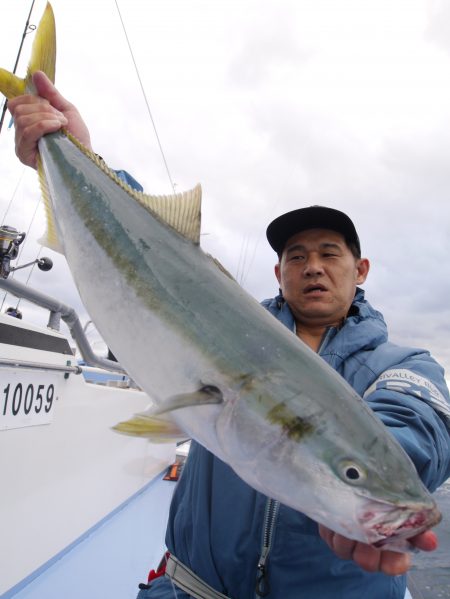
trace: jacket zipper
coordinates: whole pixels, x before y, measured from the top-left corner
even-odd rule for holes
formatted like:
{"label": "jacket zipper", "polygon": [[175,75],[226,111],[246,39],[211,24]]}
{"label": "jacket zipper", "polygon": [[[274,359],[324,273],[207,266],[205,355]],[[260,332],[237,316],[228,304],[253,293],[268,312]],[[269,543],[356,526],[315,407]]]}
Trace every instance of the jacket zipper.
{"label": "jacket zipper", "polygon": [[[267,501],[265,510],[263,536],[263,543],[260,556],[257,567],[258,572],[257,577],[255,590],[257,597],[266,597],[270,592],[270,587],[268,579],[266,562],[270,551],[276,520],[280,504],[278,500],[269,499]],[[336,327],[328,327],[323,337],[317,352],[319,355],[326,346],[330,338],[336,330]]]}
{"label": "jacket zipper", "polygon": [[276,520],[280,504],[280,502],[269,498],[267,501],[265,510],[263,534],[263,542],[260,556],[257,567],[258,571],[255,590],[258,597],[266,597],[270,592],[270,588],[267,576],[267,568],[266,563],[271,546]]}

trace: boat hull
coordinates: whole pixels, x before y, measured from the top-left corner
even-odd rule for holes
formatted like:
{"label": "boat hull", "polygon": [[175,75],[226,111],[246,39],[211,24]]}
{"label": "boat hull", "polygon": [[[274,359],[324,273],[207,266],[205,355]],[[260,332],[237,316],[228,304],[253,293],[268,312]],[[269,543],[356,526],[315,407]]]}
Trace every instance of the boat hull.
{"label": "boat hull", "polygon": [[[0,369],[0,428],[0,474],[2,485],[0,517],[0,560],[2,572],[0,579],[0,595],[16,585],[73,542],[146,485],[175,458],[175,444],[152,444],[145,440],[117,434],[111,430],[112,426],[132,413],[145,409],[149,402],[149,397],[138,389],[114,387],[89,383],[82,375],[53,371],[52,367],[75,363],[73,356],[50,350],[0,343],[0,361],[14,360],[19,364],[41,364],[40,369],[3,365]],[[13,318],[0,316],[0,323],[16,327],[18,336],[26,326]],[[32,422],[29,416],[41,416],[43,412],[47,422]],[[46,335],[65,337],[43,330]],[[27,415],[24,405],[27,391]],[[22,390],[20,405],[18,389]],[[42,396],[37,400],[38,388]]]}

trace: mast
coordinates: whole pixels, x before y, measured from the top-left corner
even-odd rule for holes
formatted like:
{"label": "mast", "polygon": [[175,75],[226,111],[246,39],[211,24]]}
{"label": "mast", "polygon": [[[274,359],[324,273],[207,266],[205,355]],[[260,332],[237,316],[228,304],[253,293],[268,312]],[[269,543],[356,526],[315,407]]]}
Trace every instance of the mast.
{"label": "mast", "polygon": [[[31,6],[25,26],[22,37],[20,45],[13,70],[13,74],[15,74],[17,69],[18,64],[22,50],[24,42],[26,36],[29,31],[33,31],[36,27],[29,24],[34,5],[35,1],[36,0],[32,0]],[[0,132],[1,132],[6,112],[7,106],[7,99],[5,99],[0,120]]]}

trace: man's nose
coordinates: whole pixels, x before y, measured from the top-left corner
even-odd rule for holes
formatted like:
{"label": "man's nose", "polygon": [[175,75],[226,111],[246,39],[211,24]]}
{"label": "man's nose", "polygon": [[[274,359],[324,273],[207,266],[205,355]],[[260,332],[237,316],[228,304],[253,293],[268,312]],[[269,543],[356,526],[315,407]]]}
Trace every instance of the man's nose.
{"label": "man's nose", "polygon": [[319,257],[313,256],[309,256],[305,264],[304,271],[304,276],[310,277],[320,275],[324,273],[322,262]]}

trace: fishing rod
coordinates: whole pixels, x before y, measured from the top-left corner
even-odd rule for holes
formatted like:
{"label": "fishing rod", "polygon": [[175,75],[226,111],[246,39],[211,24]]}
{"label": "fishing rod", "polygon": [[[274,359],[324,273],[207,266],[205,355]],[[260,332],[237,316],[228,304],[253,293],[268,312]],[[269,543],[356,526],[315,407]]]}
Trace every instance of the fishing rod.
{"label": "fishing rod", "polygon": [[[36,25],[30,25],[30,20],[34,5],[35,1],[36,0],[32,0],[31,6],[25,26],[22,37],[15,63],[12,73],[15,74],[17,69],[25,38],[28,33],[36,29]],[[2,128],[7,108],[7,98],[3,105],[2,113],[0,119],[0,134],[2,129]]]}

